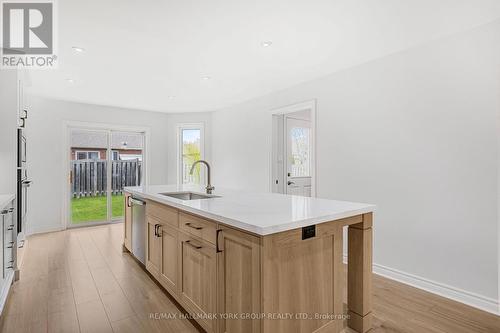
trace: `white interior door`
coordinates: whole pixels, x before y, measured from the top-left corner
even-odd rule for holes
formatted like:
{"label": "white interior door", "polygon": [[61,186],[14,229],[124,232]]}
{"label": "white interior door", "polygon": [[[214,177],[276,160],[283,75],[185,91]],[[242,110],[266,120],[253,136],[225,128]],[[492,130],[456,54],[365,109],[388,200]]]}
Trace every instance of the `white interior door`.
{"label": "white interior door", "polygon": [[286,148],[286,162],[285,166],[286,180],[285,189],[287,194],[306,196],[311,196],[311,170],[312,166],[311,159],[312,142],[311,137],[311,123],[309,120],[297,119],[290,117],[285,117],[286,127],[285,136]]}

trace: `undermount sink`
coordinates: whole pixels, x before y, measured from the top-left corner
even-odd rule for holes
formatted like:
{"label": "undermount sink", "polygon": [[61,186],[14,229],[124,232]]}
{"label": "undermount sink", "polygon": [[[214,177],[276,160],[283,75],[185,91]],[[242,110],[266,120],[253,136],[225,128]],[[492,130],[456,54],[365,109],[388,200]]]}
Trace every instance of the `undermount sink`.
{"label": "undermount sink", "polygon": [[197,200],[201,199],[218,198],[218,196],[211,195],[207,195],[191,192],[177,192],[173,193],[160,193],[160,195],[171,197],[182,200]]}

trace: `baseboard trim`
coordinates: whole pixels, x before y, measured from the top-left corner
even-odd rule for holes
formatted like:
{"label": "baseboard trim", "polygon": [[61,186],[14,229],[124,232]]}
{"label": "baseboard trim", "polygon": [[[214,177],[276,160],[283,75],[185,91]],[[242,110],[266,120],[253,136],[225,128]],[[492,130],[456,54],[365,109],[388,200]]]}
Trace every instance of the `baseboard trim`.
{"label": "baseboard trim", "polygon": [[[392,268],[374,263],[373,266],[373,272],[376,274],[392,280],[441,296],[470,306],[496,315],[500,315],[500,304],[498,300],[457,288],[441,283]],[[344,263],[347,263],[347,256],[344,254]]]}
{"label": "baseboard trim", "polygon": [[62,231],[66,228],[59,226],[55,227],[52,227],[43,229],[33,230],[29,230],[29,233],[26,234],[26,238],[28,236],[39,234],[42,234],[52,232]]}

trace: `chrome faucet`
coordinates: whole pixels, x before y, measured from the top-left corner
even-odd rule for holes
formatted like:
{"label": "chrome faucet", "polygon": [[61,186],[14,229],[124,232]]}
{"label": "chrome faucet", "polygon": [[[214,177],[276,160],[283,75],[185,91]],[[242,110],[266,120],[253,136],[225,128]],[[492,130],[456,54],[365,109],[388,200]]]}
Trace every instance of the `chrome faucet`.
{"label": "chrome faucet", "polygon": [[210,166],[208,162],[204,160],[198,160],[193,163],[193,164],[190,171],[190,175],[192,175],[194,171],[195,166],[199,163],[202,163],[206,165],[207,167],[207,183],[206,190],[207,194],[212,194],[212,192],[215,188],[215,187],[211,185],[211,179]]}

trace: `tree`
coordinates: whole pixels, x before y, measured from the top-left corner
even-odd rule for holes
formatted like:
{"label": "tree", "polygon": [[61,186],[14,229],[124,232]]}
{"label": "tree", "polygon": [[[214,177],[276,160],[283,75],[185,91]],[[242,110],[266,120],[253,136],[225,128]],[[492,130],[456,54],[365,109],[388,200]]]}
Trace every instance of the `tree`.
{"label": "tree", "polygon": [[[201,154],[199,144],[199,142],[189,142],[187,143],[183,143],[183,163],[185,172],[189,173],[190,169],[194,162],[201,159]],[[200,165],[197,165],[193,173],[192,178],[193,183],[198,184],[200,183],[201,174],[200,171]],[[188,175],[185,175],[185,178],[189,178]]]}

